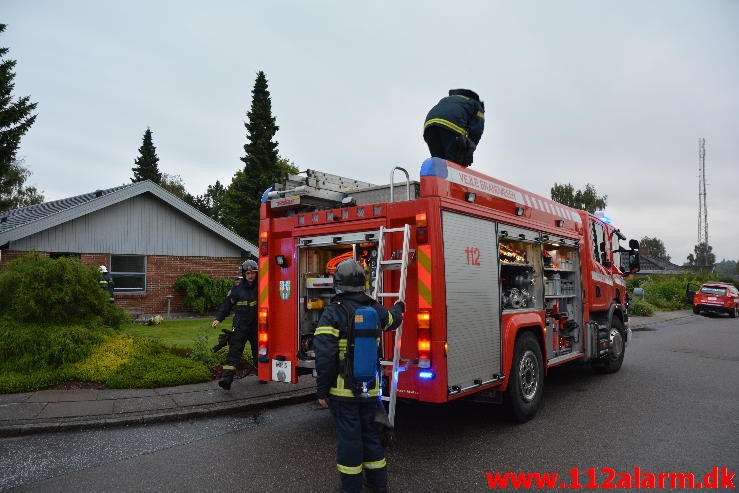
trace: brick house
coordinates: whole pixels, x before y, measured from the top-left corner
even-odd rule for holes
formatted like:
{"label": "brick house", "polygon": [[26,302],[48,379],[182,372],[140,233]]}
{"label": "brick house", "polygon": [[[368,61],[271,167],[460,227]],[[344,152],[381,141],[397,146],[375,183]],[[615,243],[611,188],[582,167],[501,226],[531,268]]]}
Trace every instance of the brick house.
{"label": "brick house", "polygon": [[234,278],[243,259],[257,254],[257,247],[150,181],[143,181],[73,197],[16,209],[0,214],[0,270],[10,261],[33,249],[52,257],[75,256],[88,265],[106,265],[115,280],[115,303],[138,315],[187,313],[187,309],[182,304],[183,295],[175,291],[173,285],[177,278],[189,271],[201,272],[216,277]]}

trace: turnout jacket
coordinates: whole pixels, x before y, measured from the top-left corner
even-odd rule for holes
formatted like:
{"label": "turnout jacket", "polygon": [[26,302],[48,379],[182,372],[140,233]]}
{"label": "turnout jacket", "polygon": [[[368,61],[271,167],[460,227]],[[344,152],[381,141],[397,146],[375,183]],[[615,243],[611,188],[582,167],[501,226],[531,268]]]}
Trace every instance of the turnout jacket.
{"label": "turnout jacket", "polygon": [[430,126],[441,126],[470,139],[476,147],[480,140],[484,129],[484,105],[474,92],[464,89],[449,90],[449,96],[441,99],[428,113],[424,126],[424,130]]}
{"label": "turnout jacket", "polygon": [[243,279],[241,279],[234,284],[225,297],[215,318],[221,323],[229,314],[233,310],[234,312],[233,326],[241,328],[255,328],[257,323],[257,281],[250,283]]}
{"label": "turnout jacket", "polygon": [[[377,311],[380,328],[384,331],[395,330],[402,321],[402,312],[396,305],[390,311],[381,304],[374,303],[372,298],[363,293],[340,293],[332,298],[330,303],[324,310],[319,320],[313,341],[316,355],[317,386],[316,393],[318,399],[323,399],[330,395],[333,398],[355,398],[351,382],[345,382],[340,372],[340,360],[344,360],[348,342],[347,333],[349,323],[346,310],[339,305],[344,305],[349,308],[348,312],[353,315],[357,308],[371,305]],[[380,394],[379,354],[375,383],[368,396],[377,398]]]}
{"label": "turnout jacket", "polygon": [[110,273],[106,272],[102,274],[99,283],[100,287],[108,293],[110,300],[114,299],[114,282],[112,277]]}

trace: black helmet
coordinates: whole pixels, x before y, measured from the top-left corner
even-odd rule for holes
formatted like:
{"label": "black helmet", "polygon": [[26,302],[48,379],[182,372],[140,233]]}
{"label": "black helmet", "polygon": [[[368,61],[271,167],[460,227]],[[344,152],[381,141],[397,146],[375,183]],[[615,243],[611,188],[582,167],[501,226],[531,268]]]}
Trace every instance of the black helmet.
{"label": "black helmet", "polygon": [[334,287],[337,293],[348,292],[363,292],[365,289],[365,272],[361,265],[355,260],[351,259],[347,259],[338,264],[334,277]]}
{"label": "black helmet", "polygon": [[241,270],[243,273],[251,271],[258,271],[258,267],[257,263],[253,260],[249,259],[242,263],[241,268]]}

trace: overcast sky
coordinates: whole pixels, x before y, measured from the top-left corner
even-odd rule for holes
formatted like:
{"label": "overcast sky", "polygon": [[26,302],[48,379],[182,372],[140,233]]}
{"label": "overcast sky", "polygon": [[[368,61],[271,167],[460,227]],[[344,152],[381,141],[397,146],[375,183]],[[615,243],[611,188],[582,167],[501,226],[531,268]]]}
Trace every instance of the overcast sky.
{"label": "overcast sky", "polygon": [[9,25],[0,40],[17,62],[14,96],[30,95],[38,104],[38,119],[21,143],[19,154],[33,174],[29,181],[52,200],[128,183],[147,126],[152,130],[161,172],[180,176],[190,193],[201,194],[218,179],[225,185],[242,165],[245,121],[257,72],[263,69],[268,79],[280,153],[302,169],[315,169],[379,184],[388,182],[391,168],[401,164],[416,178],[428,151],[421,135],[425,113],[451,88],[464,87],[477,91],[486,104],[486,127],[472,168],[547,197],[554,182],[582,188],[589,182],[609,198],[607,212],[630,239],[653,235],[663,240],[674,263],[682,264],[698,240],[698,138],[706,138],[709,241],[718,260],[739,258],[739,0],[531,1],[445,1],[307,2],[223,0],[217,2],[163,1],[0,0],[1,22]]}

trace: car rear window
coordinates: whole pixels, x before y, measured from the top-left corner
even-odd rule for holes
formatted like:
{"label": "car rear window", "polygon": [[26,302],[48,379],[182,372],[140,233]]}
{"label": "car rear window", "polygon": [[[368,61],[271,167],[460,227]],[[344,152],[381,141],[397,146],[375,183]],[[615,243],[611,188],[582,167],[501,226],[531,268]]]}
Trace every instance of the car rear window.
{"label": "car rear window", "polygon": [[700,290],[700,292],[705,294],[720,295],[725,295],[727,294],[727,290],[726,288],[711,286],[703,286]]}

